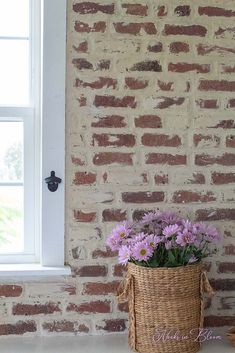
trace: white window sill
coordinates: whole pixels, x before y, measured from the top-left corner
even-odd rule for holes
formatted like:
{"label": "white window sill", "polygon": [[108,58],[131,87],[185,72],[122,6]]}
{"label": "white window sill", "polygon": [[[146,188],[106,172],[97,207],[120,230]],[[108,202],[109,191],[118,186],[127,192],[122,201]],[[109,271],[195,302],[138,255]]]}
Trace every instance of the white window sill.
{"label": "white window sill", "polygon": [[47,266],[43,266],[39,264],[1,264],[0,267],[0,278],[19,277],[46,277],[63,276],[67,276],[71,275],[71,269],[69,266],[53,267]]}

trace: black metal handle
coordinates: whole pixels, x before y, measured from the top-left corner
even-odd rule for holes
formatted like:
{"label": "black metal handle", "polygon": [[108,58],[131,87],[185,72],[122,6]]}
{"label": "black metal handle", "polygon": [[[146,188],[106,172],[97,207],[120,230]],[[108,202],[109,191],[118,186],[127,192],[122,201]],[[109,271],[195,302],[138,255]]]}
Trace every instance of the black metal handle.
{"label": "black metal handle", "polygon": [[46,178],[45,177],[45,181],[47,184],[48,188],[51,192],[55,192],[58,188],[58,184],[61,183],[62,180],[59,178],[55,176],[55,171],[51,171],[51,176]]}

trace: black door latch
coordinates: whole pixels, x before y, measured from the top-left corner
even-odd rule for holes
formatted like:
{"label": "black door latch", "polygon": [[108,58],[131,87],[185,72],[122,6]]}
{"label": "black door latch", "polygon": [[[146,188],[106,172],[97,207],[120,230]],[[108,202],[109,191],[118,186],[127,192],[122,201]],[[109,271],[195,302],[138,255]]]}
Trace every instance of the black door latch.
{"label": "black door latch", "polygon": [[47,184],[48,188],[51,192],[55,192],[58,188],[58,184],[61,183],[62,180],[59,178],[55,176],[55,171],[51,171],[51,176],[46,178],[45,177],[45,181]]}

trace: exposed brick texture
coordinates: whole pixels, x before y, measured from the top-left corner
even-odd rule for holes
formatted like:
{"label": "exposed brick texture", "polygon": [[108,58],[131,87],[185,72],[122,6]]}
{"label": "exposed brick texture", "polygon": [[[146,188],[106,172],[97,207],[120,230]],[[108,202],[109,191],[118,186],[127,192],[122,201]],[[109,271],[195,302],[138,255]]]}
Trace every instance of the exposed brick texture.
{"label": "exposed brick texture", "polygon": [[207,326],[235,325],[233,312],[235,300],[234,260],[235,252],[234,228],[235,214],[235,118],[235,66],[234,62],[235,18],[235,1],[162,1],[67,0],[67,19],[66,158],[65,262],[71,266],[73,275],[69,278],[24,282],[1,281],[0,296],[6,305],[1,313],[0,335],[67,335],[102,334],[127,330],[127,303],[118,306],[115,293],[127,269],[117,263],[117,253],[106,248],[105,241],[108,233],[117,222],[140,218],[146,210],[163,209],[173,209],[198,221],[209,221],[219,227],[224,237],[219,253],[210,259],[208,266],[209,277],[217,293],[213,299],[207,302],[205,320]]}

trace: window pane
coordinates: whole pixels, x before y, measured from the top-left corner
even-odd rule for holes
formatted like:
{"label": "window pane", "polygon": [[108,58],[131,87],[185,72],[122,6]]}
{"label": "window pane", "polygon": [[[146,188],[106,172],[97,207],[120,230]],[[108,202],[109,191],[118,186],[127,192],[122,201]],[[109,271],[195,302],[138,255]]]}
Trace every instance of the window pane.
{"label": "window pane", "polygon": [[0,121],[0,186],[2,182],[6,182],[10,181],[17,182],[23,180],[23,122],[6,122]]}
{"label": "window pane", "polygon": [[0,105],[27,105],[29,101],[29,44],[28,40],[0,40],[0,83]]}
{"label": "window pane", "polygon": [[0,186],[0,254],[9,253],[18,253],[24,251],[23,226],[23,186]]}
{"label": "window pane", "polygon": [[11,36],[22,37],[29,37],[29,0],[0,0],[0,37],[7,37]]}

